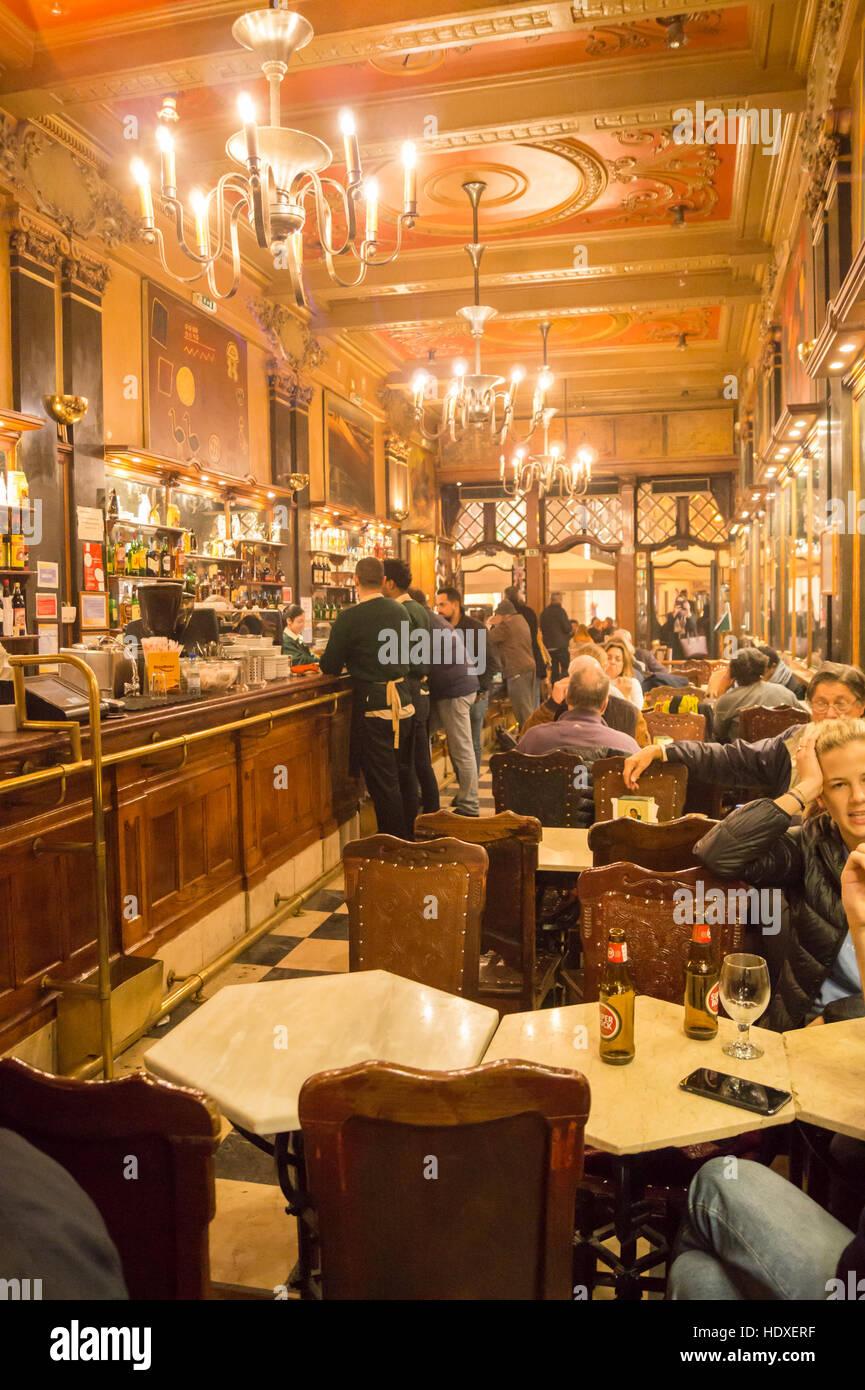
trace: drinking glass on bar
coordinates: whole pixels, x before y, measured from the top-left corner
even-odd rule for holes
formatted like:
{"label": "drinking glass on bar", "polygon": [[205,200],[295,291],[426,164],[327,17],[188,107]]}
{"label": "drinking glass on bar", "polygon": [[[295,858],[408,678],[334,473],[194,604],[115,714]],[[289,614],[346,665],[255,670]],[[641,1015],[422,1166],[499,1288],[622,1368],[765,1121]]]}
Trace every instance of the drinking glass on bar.
{"label": "drinking glass on bar", "polygon": [[743,953],[731,953],[723,959],[720,976],[720,998],[727,1013],[737,1024],[740,1036],[722,1048],[724,1054],[743,1060],[752,1060],[762,1056],[764,1051],[749,1040],[749,1026],[761,1017],[768,1006],[770,998],[770,986],[767,962],[762,956]]}

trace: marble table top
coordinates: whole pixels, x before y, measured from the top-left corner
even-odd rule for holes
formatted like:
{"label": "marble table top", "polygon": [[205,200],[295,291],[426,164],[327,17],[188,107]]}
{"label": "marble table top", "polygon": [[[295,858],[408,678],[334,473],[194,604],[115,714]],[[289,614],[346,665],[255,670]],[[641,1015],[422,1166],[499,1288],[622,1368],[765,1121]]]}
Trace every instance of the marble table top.
{"label": "marble table top", "polygon": [[538,869],[550,872],[574,872],[593,867],[593,857],[588,845],[588,829],[561,827],[544,827],[539,848]]}
{"label": "marble table top", "polygon": [[764,1057],[747,1063],[724,1055],[721,1048],[737,1031],[731,1020],[721,1018],[718,1037],[708,1043],[689,1039],[683,1033],[684,1007],[641,995],[635,1002],[635,1059],[624,1067],[602,1063],[599,1054],[599,1005],[595,1003],[504,1016],[485,1055],[484,1062],[514,1058],[575,1070],[585,1074],[591,1086],[591,1107],[585,1133],[586,1145],[620,1155],[728,1138],[749,1131],[792,1122],[797,1116],[792,1102],[771,1117],[680,1091],[679,1082],[700,1065],[791,1092],[789,1064],[782,1034],[752,1027],[751,1036],[764,1051]]}
{"label": "marble table top", "polygon": [[865,1017],[842,1022],[798,1029],[783,1034],[791,1071],[797,1118],[852,1137],[865,1140]]}
{"label": "marble table top", "polygon": [[224,987],[146,1052],[143,1060],[148,1070],[169,1081],[202,1090],[229,1119],[255,1134],[269,1135],[298,1129],[298,1095],[305,1080],[319,1072],[373,1059],[414,1067],[444,1070],[471,1067],[480,1061],[497,1025],[498,1013],[493,1009],[419,984],[384,971],[367,971]]}

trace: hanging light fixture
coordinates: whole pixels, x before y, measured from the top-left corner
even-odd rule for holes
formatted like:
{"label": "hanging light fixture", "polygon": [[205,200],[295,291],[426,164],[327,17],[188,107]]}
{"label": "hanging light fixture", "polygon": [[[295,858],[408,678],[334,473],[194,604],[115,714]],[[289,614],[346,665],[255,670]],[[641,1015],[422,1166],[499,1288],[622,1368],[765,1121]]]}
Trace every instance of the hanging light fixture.
{"label": "hanging light fixture", "polygon": [[[511,373],[509,386],[505,390],[505,377],[483,373],[481,359],[481,341],[485,325],[498,313],[494,308],[480,304],[479,275],[481,260],[486,247],[479,242],[479,204],[487,185],[481,180],[469,180],[462,185],[472,206],[473,242],[465,247],[473,266],[474,302],[457,310],[458,316],[468,324],[475,343],[474,373],[462,359],[454,363],[454,375],[446,392],[441,421],[438,428],[429,423],[426,416],[424,400],[430,377],[425,371],[418,371],[412,381],[415,422],[428,439],[435,440],[447,435],[453,443],[466,431],[486,432],[494,443],[502,444],[512,429],[517,388],[525,375],[521,367],[515,367]],[[545,396],[553,381],[544,354],[544,363],[538,375],[527,440],[541,422],[545,404]]]}
{"label": "hanging light fixture", "polygon": [[[231,28],[236,42],[256,55],[270,89],[270,124],[259,126],[254,101],[244,92],[237,102],[243,128],[228,139],[226,152],[234,168],[223,174],[210,192],[193,191],[190,196],[191,216],[178,197],[173,127],[178,119],[175,98],[166,98],[158,115],[157,142],[160,150],[161,176],[158,197],[160,211],[173,219],[177,244],[196,269],[186,277],[168,267],[162,230],[156,224],[154,198],[149,171],[141,159],[133,160],[132,170],[139,187],[140,218],[145,241],[157,245],[163,269],[180,283],[190,284],[205,277],[211,298],[229,299],[237,292],[241,271],[238,225],[243,220],[252,225],[259,246],[272,253],[276,267],[288,271],[296,304],[309,307],[303,276],[303,232],[311,207],[329,276],[343,288],[360,285],[370,267],[389,265],[400,253],[403,227],[413,227],[417,216],[416,148],[410,141],[403,144],[404,205],[397,217],[395,247],[389,254],[383,254],[379,233],[379,191],[374,180],[363,180],[355,123],[350,112],[342,112],[341,121],[346,169],[346,184],[320,175],[334,162],[330,148],[316,136],[282,126],[280,92],[292,55],[310,42],[315,31],[304,17],[287,9],[288,0],[271,0],[271,8],[244,13]],[[228,250],[232,276],[227,288],[219,288],[215,268]],[[358,264],[354,277],[344,278],[336,271],[336,260],[348,256]],[[343,238],[334,240],[332,198],[346,227]]]}
{"label": "hanging light fixture", "polygon": [[[569,498],[586,494],[591,481],[591,470],[595,455],[588,446],[581,446],[571,461],[567,462],[568,440],[567,384],[564,381],[564,446],[549,444],[549,426],[556,411],[552,408],[543,408],[540,422],[543,433],[543,446],[541,454],[530,454],[523,446],[517,447],[509,466],[503,453],[500,460],[500,482],[507,497],[525,496],[536,485],[541,496],[556,489]],[[543,370],[547,370],[547,338],[551,324],[544,323],[540,325],[543,342]]]}

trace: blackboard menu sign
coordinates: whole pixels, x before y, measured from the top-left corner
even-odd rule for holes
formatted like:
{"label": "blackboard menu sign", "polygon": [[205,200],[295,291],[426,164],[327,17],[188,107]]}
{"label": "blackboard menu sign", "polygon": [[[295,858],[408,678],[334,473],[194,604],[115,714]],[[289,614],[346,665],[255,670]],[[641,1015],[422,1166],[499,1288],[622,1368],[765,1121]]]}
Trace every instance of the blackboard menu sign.
{"label": "blackboard menu sign", "polygon": [[250,473],[248,417],[247,343],[243,337],[149,281],[145,283],[144,307],[147,374],[146,422],[148,450],[186,462],[198,460],[203,466],[241,477]]}

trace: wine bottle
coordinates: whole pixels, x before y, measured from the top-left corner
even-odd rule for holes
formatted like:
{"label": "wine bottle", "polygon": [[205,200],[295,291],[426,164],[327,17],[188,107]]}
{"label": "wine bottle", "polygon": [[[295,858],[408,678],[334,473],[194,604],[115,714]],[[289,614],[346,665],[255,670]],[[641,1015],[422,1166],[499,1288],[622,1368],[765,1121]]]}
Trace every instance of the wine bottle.
{"label": "wine bottle", "polygon": [[3,584],[2,607],[2,633],[4,637],[12,636],[14,631],[13,618],[12,600],[9,588],[9,581],[4,579]]}
{"label": "wine bottle", "polygon": [[109,493],[108,518],[117,518],[119,515],[119,504],[116,491],[113,487]]}
{"label": "wine bottle", "polygon": [[26,618],[25,601],[18,582],[15,582],[12,598],[13,622],[13,636],[25,635],[26,630]]}
{"label": "wine bottle", "polygon": [[146,574],[150,577],[158,578],[160,575],[160,557],[156,547],[155,539],[151,539],[146,552]]}
{"label": "wine bottle", "polygon": [[162,578],[169,578],[171,574],[171,556],[169,550],[167,537],[164,536],[160,558],[160,573]]}

